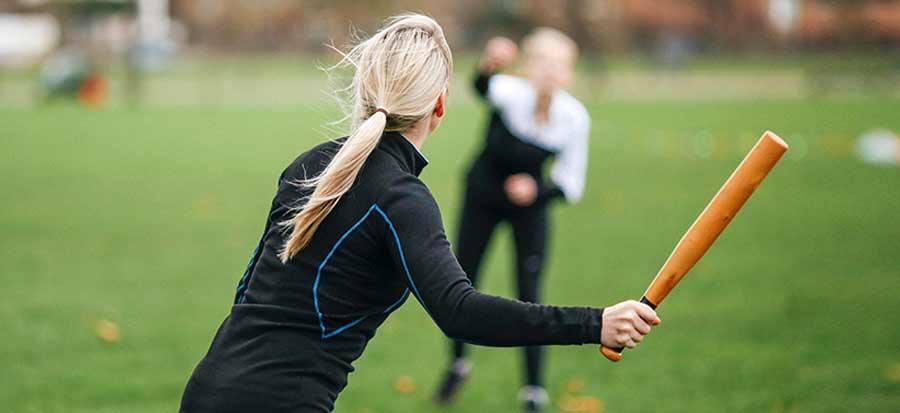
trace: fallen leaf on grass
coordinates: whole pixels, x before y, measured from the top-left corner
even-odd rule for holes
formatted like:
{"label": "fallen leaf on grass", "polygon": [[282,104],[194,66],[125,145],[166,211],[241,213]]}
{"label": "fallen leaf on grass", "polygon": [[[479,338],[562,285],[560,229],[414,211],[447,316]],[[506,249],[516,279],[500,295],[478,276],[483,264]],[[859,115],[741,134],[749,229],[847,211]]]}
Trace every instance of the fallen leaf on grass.
{"label": "fallen leaf on grass", "polygon": [[415,381],[409,376],[401,376],[395,381],[394,386],[394,390],[400,393],[405,394],[409,394],[415,392],[417,389],[417,385]]}
{"label": "fallen leaf on grass", "polygon": [[209,217],[215,213],[218,202],[216,194],[207,192],[200,195],[192,201],[192,210],[196,216],[203,218]]}
{"label": "fallen leaf on grass", "polygon": [[885,378],[889,381],[896,382],[900,382],[900,364],[895,364],[885,372]]}
{"label": "fallen leaf on grass", "polygon": [[583,390],[585,386],[585,382],[583,378],[577,378],[568,381],[564,387],[565,393],[569,395],[574,395],[579,393]]}
{"label": "fallen leaf on grass", "polygon": [[603,409],[603,404],[601,400],[597,398],[589,396],[563,396],[558,403],[558,407],[565,412],[588,413],[600,413]]}
{"label": "fallen leaf on grass", "polygon": [[111,321],[107,320],[99,320],[95,325],[94,329],[97,337],[104,341],[109,342],[117,342],[121,340],[121,336],[119,328],[117,324]]}
{"label": "fallen leaf on grass", "polygon": [[772,409],[772,413],[782,413],[785,411],[783,402],[779,401],[777,401],[773,404]]}

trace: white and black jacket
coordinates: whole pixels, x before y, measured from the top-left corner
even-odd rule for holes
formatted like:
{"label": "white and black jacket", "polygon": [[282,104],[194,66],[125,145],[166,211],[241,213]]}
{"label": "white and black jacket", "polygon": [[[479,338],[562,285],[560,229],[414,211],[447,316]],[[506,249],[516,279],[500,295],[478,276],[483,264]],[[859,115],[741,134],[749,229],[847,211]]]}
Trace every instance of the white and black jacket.
{"label": "white and black jacket", "polygon": [[[587,166],[590,119],[587,112],[581,103],[565,91],[558,91],[552,98],[547,121],[542,124],[535,123],[536,92],[528,80],[515,76],[478,72],[474,84],[476,91],[492,108],[484,146],[475,159],[467,174],[467,184],[470,194],[481,199],[486,203],[501,206],[510,206],[503,189],[503,182],[508,176],[519,173],[528,173],[539,183],[539,191],[536,204],[540,205],[558,197],[564,197],[567,202],[574,203],[581,199],[583,193]],[[552,158],[548,179],[544,178],[544,164]]]}

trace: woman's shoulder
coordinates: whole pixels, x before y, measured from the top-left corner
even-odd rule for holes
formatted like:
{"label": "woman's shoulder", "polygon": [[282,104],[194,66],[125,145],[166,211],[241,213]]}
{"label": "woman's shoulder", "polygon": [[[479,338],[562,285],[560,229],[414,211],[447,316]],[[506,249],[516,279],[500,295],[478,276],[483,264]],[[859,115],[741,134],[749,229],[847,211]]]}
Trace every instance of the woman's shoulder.
{"label": "woman's shoulder", "polygon": [[440,211],[436,201],[426,184],[413,174],[399,171],[385,177],[378,189],[376,203],[386,211],[393,211],[401,213],[415,212],[415,216],[427,211]]}
{"label": "woman's shoulder", "polygon": [[490,79],[491,83],[496,85],[500,87],[518,88],[525,87],[530,87],[528,80],[523,77],[511,74],[503,73],[498,73],[493,75],[492,75]]}
{"label": "woman's shoulder", "polygon": [[495,74],[490,77],[488,89],[488,95],[494,104],[501,105],[515,104],[524,102],[528,100],[528,96],[533,93],[532,87],[528,80],[522,77],[508,74]]}
{"label": "woman's shoulder", "polygon": [[557,102],[553,103],[558,107],[554,108],[559,111],[565,118],[567,123],[574,125],[585,125],[590,123],[590,115],[583,103],[581,102],[567,91],[560,91],[557,96]]}
{"label": "woman's shoulder", "polygon": [[280,179],[285,180],[297,181],[308,179],[314,177],[323,170],[338,151],[347,137],[342,137],[337,139],[327,140],[300,154],[285,168]]}
{"label": "woman's shoulder", "polygon": [[[375,198],[379,202],[388,204],[407,201],[434,203],[433,197],[427,186],[415,175],[401,168],[392,156],[383,151],[375,150],[370,154],[366,164],[360,172],[356,184],[350,191],[357,195],[368,194],[366,198]],[[340,149],[346,137],[324,142],[302,153],[286,167],[280,178],[280,183],[296,183],[318,176]]]}
{"label": "woman's shoulder", "polygon": [[391,168],[380,176],[378,186],[379,193],[386,195],[390,195],[394,196],[407,194],[424,195],[431,195],[430,191],[427,186],[420,178],[413,174],[402,170]]}
{"label": "woman's shoulder", "polygon": [[559,92],[554,99],[553,106],[554,116],[563,124],[570,128],[575,128],[579,130],[584,130],[590,128],[591,122],[591,116],[586,107],[576,98],[564,90]]}

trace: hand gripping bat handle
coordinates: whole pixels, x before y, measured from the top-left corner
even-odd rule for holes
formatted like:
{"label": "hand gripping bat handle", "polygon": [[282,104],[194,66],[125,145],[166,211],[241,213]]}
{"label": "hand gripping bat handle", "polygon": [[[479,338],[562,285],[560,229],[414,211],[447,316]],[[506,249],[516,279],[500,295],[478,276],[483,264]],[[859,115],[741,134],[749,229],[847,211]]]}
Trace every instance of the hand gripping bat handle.
{"label": "hand gripping bat handle", "polygon": [[[612,348],[601,345],[600,348],[600,352],[609,360],[613,362],[618,362],[622,357],[623,347],[616,348]],[[640,298],[640,302],[646,305],[655,310],[657,306],[645,297]]]}

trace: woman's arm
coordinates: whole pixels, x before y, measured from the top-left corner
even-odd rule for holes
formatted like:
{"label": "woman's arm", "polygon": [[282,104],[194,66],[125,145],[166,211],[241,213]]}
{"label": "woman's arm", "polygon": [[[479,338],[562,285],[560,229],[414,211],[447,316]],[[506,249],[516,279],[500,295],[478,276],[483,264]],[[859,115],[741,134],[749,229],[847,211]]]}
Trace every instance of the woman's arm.
{"label": "woman's arm", "polygon": [[473,85],[477,95],[484,99],[487,99],[487,96],[490,79],[494,73],[492,72],[487,72],[483,71],[479,68],[476,74]]}
{"label": "woman's arm", "polygon": [[493,74],[514,62],[518,54],[518,49],[516,44],[512,40],[502,37],[495,37],[488,42],[480,59],[474,83],[475,90],[479,96],[485,99],[490,100],[488,93],[490,81]]}
{"label": "woman's arm", "polygon": [[386,222],[385,241],[399,273],[415,296],[446,335],[454,339],[490,346],[508,346],[599,343],[601,338],[603,308],[563,307],[534,304],[483,294],[474,289],[453,254],[445,234],[438,206],[424,184],[413,176],[404,176],[391,184],[390,189],[379,201],[379,212]]}

